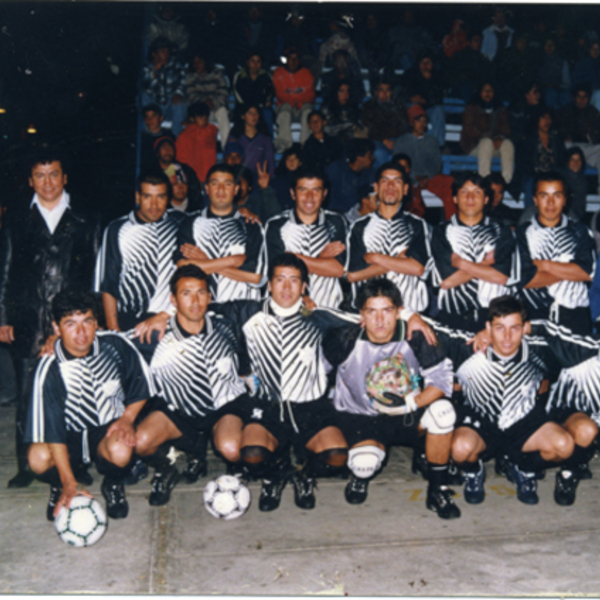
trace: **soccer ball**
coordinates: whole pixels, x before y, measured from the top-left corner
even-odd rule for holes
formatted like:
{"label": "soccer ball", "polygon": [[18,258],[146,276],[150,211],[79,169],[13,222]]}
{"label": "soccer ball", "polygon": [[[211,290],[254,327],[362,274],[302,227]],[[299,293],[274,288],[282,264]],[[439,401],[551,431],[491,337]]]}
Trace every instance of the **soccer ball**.
{"label": "soccer ball", "polygon": [[215,517],[220,519],[227,520],[235,519],[243,515],[247,510],[250,504],[251,499],[248,487],[237,477],[230,475],[221,475],[207,484],[204,490],[204,504],[208,512]]}
{"label": "soccer ball", "polygon": [[107,518],[104,508],[96,499],[81,495],[78,495],[72,498],[69,508],[62,506],[54,521],[55,528],[61,540],[67,544],[77,547],[83,547],[90,546],[98,542],[105,532],[107,527]]}

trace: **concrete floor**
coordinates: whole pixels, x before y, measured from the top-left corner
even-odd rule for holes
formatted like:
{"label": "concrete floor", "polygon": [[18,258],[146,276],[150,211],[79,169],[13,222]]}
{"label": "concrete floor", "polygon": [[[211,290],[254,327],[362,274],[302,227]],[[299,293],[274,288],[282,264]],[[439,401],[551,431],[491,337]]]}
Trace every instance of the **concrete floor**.
{"label": "concrete floor", "polygon": [[[410,452],[395,448],[386,470],[371,484],[368,501],[360,506],[349,506],[343,498],[344,480],[320,480],[315,510],[303,511],[294,506],[292,487],[286,487],[280,508],[273,513],[260,513],[255,500],[244,517],[228,522],[216,520],[203,508],[202,493],[207,477],[192,485],[178,484],[167,507],[153,508],[148,505],[149,479],[127,488],[131,512],[126,520],[111,521],[107,533],[97,545],[83,550],[64,546],[44,517],[49,487],[37,481],[25,490],[8,490],[5,483],[14,473],[13,430],[14,409],[2,407],[0,411],[0,574],[0,593],[25,594],[90,593],[115,594],[288,595],[409,596],[600,596],[600,572],[597,566],[600,549],[600,462],[596,457],[591,463],[594,479],[580,483],[577,501],[573,507],[557,507],[552,498],[554,471],[549,472],[539,486],[540,504],[530,507],[517,502],[512,484],[494,475],[492,463],[488,463],[487,500],[481,505],[469,507],[458,493],[462,518],[447,523],[424,507],[426,482],[410,473]],[[99,475],[92,469],[95,479],[89,490],[101,500]],[[221,463],[211,457],[209,477],[222,473]],[[258,498],[259,483],[249,484],[253,498]]]}

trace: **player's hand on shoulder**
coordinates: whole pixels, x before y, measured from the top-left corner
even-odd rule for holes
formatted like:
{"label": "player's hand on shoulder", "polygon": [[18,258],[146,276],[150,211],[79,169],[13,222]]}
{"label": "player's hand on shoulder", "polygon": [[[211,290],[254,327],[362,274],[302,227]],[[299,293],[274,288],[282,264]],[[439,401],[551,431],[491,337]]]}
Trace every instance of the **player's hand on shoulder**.
{"label": "player's hand on shoulder", "polygon": [[239,209],[238,207],[238,212],[245,218],[246,222],[262,224],[258,216],[250,211],[246,208],[244,207],[240,207]]}
{"label": "player's hand on shoulder", "polygon": [[429,345],[437,345],[437,338],[433,330],[422,318],[418,313],[414,313],[407,321],[408,328],[407,329],[407,336],[410,341],[415,331],[420,331]]}
{"label": "player's hand on shoulder", "polygon": [[490,340],[489,335],[486,329],[483,329],[474,336],[474,337],[467,341],[467,344],[473,346],[473,352],[485,352],[490,344]]}
{"label": "player's hand on shoulder", "polygon": [[55,334],[51,334],[46,340],[40,350],[38,357],[49,356],[54,355],[54,346],[56,341],[60,336]]}
{"label": "player's hand on shoulder", "polygon": [[159,334],[158,341],[162,340],[165,334],[169,318],[169,314],[163,311],[147,319],[136,326],[134,330],[134,337],[139,338],[140,341],[148,344],[152,343],[151,341],[152,333],[156,330]]}
{"label": "player's hand on shoulder", "polygon": [[310,296],[306,295],[304,296],[303,297],[303,302],[306,308],[310,310],[313,310],[317,308],[317,305],[314,300],[311,299]]}

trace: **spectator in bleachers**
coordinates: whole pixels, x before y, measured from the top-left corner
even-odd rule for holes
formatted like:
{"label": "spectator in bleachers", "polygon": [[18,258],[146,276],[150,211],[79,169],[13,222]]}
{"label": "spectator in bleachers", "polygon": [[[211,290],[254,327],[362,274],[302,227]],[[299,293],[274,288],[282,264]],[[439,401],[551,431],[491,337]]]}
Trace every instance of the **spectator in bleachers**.
{"label": "spectator in bleachers", "polygon": [[567,149],[576,144],[583,151],[587,164],[597,169],[600,165],[600,113],[590,102],[591,90],[587,84],[578,84],[572,89],[573,101],[559,110],[556,115],[556,125],[559,133],[564,141]]}
{"label": "spectator in bleachers", "polygon": [[442,39],[442,50],[447,58],[451,58],[456,53],[462,50],[468,46],[468,39],[467,41],[468,33],[464,21],[461,19],[455,19],[452,25],[451,31]]}
{"label": "spectator in bleachers", "polygon": [[530,49],[527,35],[522,33],[514,36],[514,43],[509,47],[498,53],[494,61],[494,69],[493,78],[502,100],[509,101],[516,100],[521,90],[537,78],[538,71],[538,60],[535,52]]}
{"label": "spectator in bleachers", "polygon": [[350,101],[357,104],[361,104],[365,95],[365,91],[361,73],[357,62],[351,58],[347,50],[339,49],[333,55],[333,69],[321,76],[321,95],[325,103],[328,103],[336,93],[340,83],[348,83],[350,87],[351,95]]}
{"label": "spectator in bleachers", "polygon": [[492,25],[483,30],[482,54],[492,61],[500,51],[511,46],[514,30],[507,25],[507,15],[505,9],[497,8],[492,17]]}
{"label": "spectator in bleachers", "polygon": [[237,31],[233,41],[237,46],[237,56],[243,57],[252,52],[260,54],[267,65],[275,62],[276,37],[275,28],[272,23],[268,23],[263,17],[263,10],[256,4],[251,4],[247,10],[245,19]]}
{"label": "spectator in bleachers", "polygon": [[586,55],[580,59],[574,64],[571,78],[574,85],[581,83],[585,83],[589,85],[592,91],[592,95],[590,101],[596,108],[600,109],[600,41],[593,41],[588,46]]}
{"label": "spectator in bleachers", "polygon": [[[172,183],[184,178],[188,185],[188,193],[195,203],[196,200],[200,201],[200,182],[193,168],[185,163],[176,160],[176,142],[169,137],[165,136],[156,140],[154,148],[159,167],[163,170]],[[183,172],[184,176],[178,175],[179,171]]]}
{"label": "spectator in bleachers", "polygon": [[242,146],[237,142],[230,142],[232,143],[227,143],[224,154],[223,159],[224,164],[231,166],[242,165],[243,163],[244,150]]}
{"label": "spectator in bleachers", "polygon": [[225,66],[226,74],[231,78],[237,69],[239,56],[234,41],[237,30],[231,26],[231,22],[222,18],[222,15],[217,12],[218,8],[216,4],[212,4],[203,14],[199,21],[195,23],[193,31],[195,43],[204,49],[210,62],[222,64]]}
{"label": "spectator in bleachers", "polygon": [[241,109],[241,116],[232,129],[225,148],[226,154],[232,148],[231,144],[236,143],[243,149],[243,164],[250,169],[258,178],[258,166],[266,162],[268,174],[272,177],[275,173],[275,163],[273,143],[268,134],[268,130],[259,107],[250,103]]}
{"label": "spectator in bleachers", "polygon": [[344,146],[362,130],[359,105],[351,101],[352,94],[350,84],[343,82],[338,83],[335,95],[323,107],[323,113],[327,122],[325,128],[325,132],[329,135],[337,137]]}
{"label": "spectator in bleachers", "polygon": [[443,83],[438,73],[434,71],[434,57],[432,52],[425,50],[418,55],[415,65],[406,71],[400,81],[401,90],[399,100],[405,106],[418,103],[426,112],[431,125],[431,132],[442,148],[445,144],[445,113],[443,107]]}
{"label": "spectator in bleachers", "polygon": [[442,160],[439,146],[436,139],[431,135],[427,133],[428,119],[426,112],[419,104],[415,104],[407,110],[411,132],[404,134],[396,139],[393,150],[395,154],[400,153],[408,155],[411,160],[410,178],[416,192],[420,195],[420,190],[427,190],[441,199],[444,205],[445,219],[449,219],[456,211],[456,206],[453,200],[452,189],[453,177],[442,174]]}
{"label": "spectator in bleachers", "polygon": [[539,110],[541,99],[541,93],[538,84],[532,81],[524,86],[522,95],[509,106],[509,121],[511,136],[514,145],[516,146],[522,142],[531,129],[535,129],[535,125],[532,125]]}
{"label": "spectator in bleachers", "polygon": [[[397,153],[392,157],[392,161],[400,165],[404,170],[409,178],[410,178],[408,191],[404,200],[403,201],[403,209],[422,218],[425,216],[426,208],[421,196],[420,189],[413,185],[411,176],[412,168],[412,162],[409,155],[402,153]],[[376,205],[374,208],[372,212],[376,209]],[[362,214],[365,214],[364,209]]]}
{"label": "spectator in bleachers", "polygon": [[339,19],[332,19],[329,23],[330,36],[321,44],[319,51],[319,72],[324,68],[333,67],[333,61],[335,52],[339,50],[343,50],[347,51],[350,57],[360,66],[357,50],[348,33],[348,29],[353,27],[353,19],[351,15],[341,14]]}
{"label": "spectator in bleachers", "polygon": [[272,136],[273,124],[273,114],[272,110],[273,94],[273,81],[271,75],[263,67],[262,57],[258,54],[253,52],[246,58],[245,66],[234,75],[232,87],[236,103],[234,111],[234,121],[238,120],[241,116],[241,112],[245,105],[254,105],[259,107],[262,113],[270,133]]}
{"label": "spectator in bleachers", "polygon": [[277,195],[274,189],[269,185],[270,177],[266,169],[258,168],[259,176],[256,180],[256,187],[253,171],[242,165],[238,165],[234,170],[236,184],[239,185],[239,191],[235,199],[237,206],[245,208],[258,217],[263,225],[272,217],[280,213],[281,208],[277,199]]}
{"label": "spectator in bleachers", "polygon": [[198,102],[191,105],[188,110],[188,124],[184,130],[178,137],[176,141],[177,154],[180,160],[194,169],[199,181],[204,182],[209,169],[216,163],[217,151],[217,127],[209,122],[209,108],[204,102]]}
{"label": "spectator in bleachers", "polygon": [[275,146],[279,153],[290,147],[293,142],[291,128],[292,121],[300,122],[301,126],[300,143],[304,142],[309,136],[309,131],[307,121],[308,115],[312,110],[316,97],[314,76],[307,68],[302,67],[301,58],[296,48],[289,48],[286,52],[286,63],[275,70],[273,77],[273,81],[277,105],[276,109],[277,135]]}
{"label": "spectator in bleachers", "polygon": [[209,63],[203,52],[197,52],[193,54],[191,66],[193,71],[187,75],[185,82],[185,96],[188,107],[198,102],[203,102],[209,109],[209,122],[217,124],[222,144],[225,144],[228,137],[230,128],[229,115],[227,104],[229,94],[228,83],[222,70]]}
{"label": "spectator in bleachers", "polygon": [[569,91],[571,86],[568,62],[557,52],[556,45],[554,38],[549,37],[544,41],[543,54],[538,73],[538,79],[540,83],[545,103],[551,108],[557,109],[569,102]]}
{"label": "spectator in bleachers", "polygon": [[385,43],[385,31],[376,12],[370,11],[365,15],[365,19],[359,23],[355,45],[359,56],[359,60],[362,67],[368,69],[371,86],[373,87],[377,78],[379,69],[383,66],[387,50]]}
{"label": "spectator in bleachers", "polygon": [[471,103],[467,105],[463,114],[463,127],[461,133],[460,146],[463,152],[478,159],[478,171],[480,176],[485,177],[490,174],[492,158],[499,156],[501,161],[501,172],[508,185],[512,181],[514,170],[514,146],[510,139],[510,129],[507,109],[495,99],[494,88],[490,82],[484,82]]}
{"label": "spectator in bleachers", "polygon": [[175,138],[171,131],[162,127],[162,123],[164,119],[162,111],[158,105],[154,104],[150,104],[143,107],[141,111],[145,126],[141,134],[140,147],[140,171],[143,172],[156,165],[157,160],[154,148],[154,144],[158,138],[166,136],[174,140]]}
{"label": "spectator in bleachers", "polygon": [[323,171],[331,162],[342,157],[343,151],[341,140],[337,137],[329,135],[325,131],[325,127],[327,123],[325,116],[321,111],[313,110],[308,117],[308,122],[311,134],[303,145],[303,155],[305,159],[304,165]]}
{"label": "spectator in bleachers", "polygon": [[522,189],[525,195],[525,206],[533,206],[533,182],[536,175],[542,172],[554,171],[565,164],[566,158],[566,149],[563,141],[552,129],[552,110],[542,105],[534,120],[535,128],[517,147],[517,171],[522,180]]}
{"label": "spectator in bleachers", "polygon": [[435,47],[435,43],[429,31],[415,24],[414,11],[412,8],[405,8],[403,12],[402,23],[391,28],[388,32],[386,45],[388,49],[388,53],[384,65],[387,71],[401,70],[405,70],[409,68],[415,63],[416,57],[421,51]]}
{"label": "spectator in bleachers", "polygon": [[492,64],[481,52],[482,37],[480,33],[474,33],[469,36],[468,44],[465,48],[457,52],[449,59],[442,63],[442,75],[445,85],[450,91],[450,96],[461,99],[468,103],[476,91],[480,81],[489,77],[492,70]]}
{"label": "spectator in bleachers", "polygon": [[586,213],[587,203],[588,182],[585,176],[585,171],[587,167],[585,157],[581,149],[577,146],[573,146],[566,151],[566,156],[565,165],[559,170],[565,177],[571,193],[571,199],[569,211],[569,217],[576,220],[583,221]]}
{"label": "spectator in bleachers", "polygon": [[484,188],[489,190],[490,200],[487,206],[488,210],[488,216],[500,222],[504,225],[513,228],[516,226],[522,211],[513,209],[508,206],[503,202],[504,196],[507,186],[501,174],[495,171],[482,180]]}
{"label": "spectator in bleachers", "polygon": [[385,78],[380,78],[374,90],[374,97],[363,105],[361,112],[361,122],[368,130],[369,139],[375,143],[375,158],[376,168],[391,158],[394,145],[394,140],[408,130],[408,121],[404,107],[392,99],[392,89],[391,82]]}
{"label": "spectator in bleachers", "polygon": [[176,210],[187,213],[193,213],[199,211],[203,206],[200,197],[200,192],[199,188],[193,189],[193,184],[191,187],[186,172],[181,164],[175,164],[175,169],[174,173],[170,178],[172,189],[172,193],[170,203],[170,207]]}
{"label": "spectator in bleachers", "polygon": [[357,138],[349,142],[346,152],[346,157],[336,160],[327,167],[326,174],[330,184],[329,200],[327,206],[328,210],[345,213],[361,203],[361,200],[370,194],[375,175],[374,159],[374,143],[371,139]]}
{"label": "spectator in bleachers", "polygon": [[310,20],[306,18],[301,6],[295,5],[287,15],[285,22],[277,38],[277,56],[282,56],[286,48],[293,47],[297,48],[303,64],[312,71],[317,61],[318,51],[318,44]]}
{"label": "spectator in bleachers", "polygon": [[273,181],[273,187],[276,192],[277,199],[282,211],[294,207],[294,201],[289,190],[292,189],[295,177],[295,173],[302,164],[303,155],[300,143],[295,143],[283,153],[279,163],[275,172],[275,177]]}
{"label": "spectator in bleachers", "polygon": [[165,38],[171,42],[179,51],[183,51],[187,48],[190,36],[189,30],[174,11],[172,3],[168,2],[157,6],[151,22],[148,27],[147,38],[147,42],[150,44],[159,38]]}
{"label": "spectator in bleachers", "polygon": [[158,38],[150,45],[148,61],[143,70],[141,84],[141,102],[142,106],[149,104],[158,104],[163,112],[164,117],[172,122],[171,130],[175,136],[181,133],[186,112],[186,105],[184,99],[184,83],[187,72],[185,66],[171,55],[172,45],[166,38]]}

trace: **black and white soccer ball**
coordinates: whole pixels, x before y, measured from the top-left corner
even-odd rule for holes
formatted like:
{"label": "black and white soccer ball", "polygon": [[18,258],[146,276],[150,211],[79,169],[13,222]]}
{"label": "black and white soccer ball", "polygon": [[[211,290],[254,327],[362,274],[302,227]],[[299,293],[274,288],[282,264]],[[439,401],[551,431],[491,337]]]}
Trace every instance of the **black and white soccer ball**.
{"label": "black and white soccer ball", "polygon": [[218,519],[229,520],[235,519],[243,515],[247,510],[250,504],[251,498],[248,487],[237,477],[232,475],[222,475],[208,482],[204,490],[204,504],[208,512]]}
{"label": "black and white soccer ball", "polygon": [[104,509],[100,503],[94,498],[78,495],[72,498],[69,508],[62,506],[54,521],[54,526],[61,540],[69,545],[77,547],[86,547],[97,543],[103,536],[107,528],[107,517]]}

